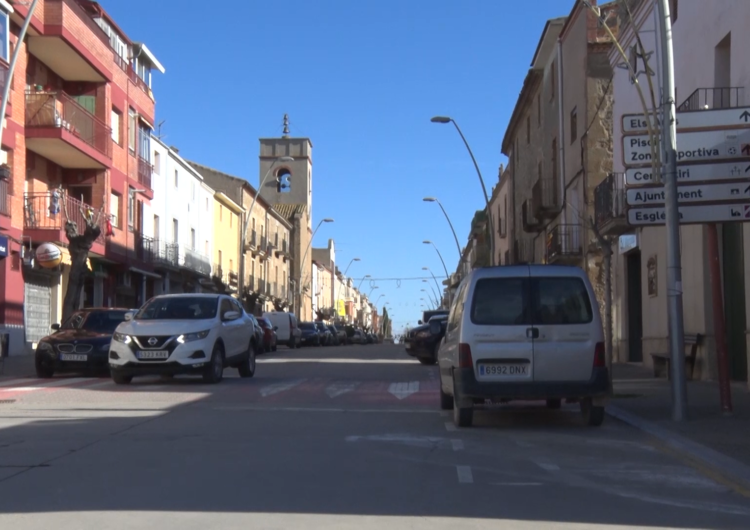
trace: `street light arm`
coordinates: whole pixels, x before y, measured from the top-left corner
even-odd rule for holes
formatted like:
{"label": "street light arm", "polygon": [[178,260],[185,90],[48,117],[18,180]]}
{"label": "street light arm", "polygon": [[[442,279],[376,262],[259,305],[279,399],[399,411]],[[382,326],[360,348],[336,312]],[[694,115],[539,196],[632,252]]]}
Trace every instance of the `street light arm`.
{"label": "street light arm", "polygon": [[308,252],[311,247],[312,243],[317,232],[321,225],[323,224],[324,220],[321,220],[318,224],[313,232],[309,243],[306,248],[299,266],[300,266],[300,277],[299,290],[302,295],[302,282],[304,278],[303,275],[305,272],[303,269],[305,260]]}
{"label": "street light arm", "polygon": [[459,257],[459,261],[461,259],[462,255],[461,247],[455,230],[449,217],[441,202],[436,199],[436,201],[444,214],[448,222],[454,237]]}
{"label": "street light arm", "polygon": [[438,248],[433,242],[432,245],[435,249],[443,266],[446,277],[447,279],[450,276],[447,269],[446,265]]}

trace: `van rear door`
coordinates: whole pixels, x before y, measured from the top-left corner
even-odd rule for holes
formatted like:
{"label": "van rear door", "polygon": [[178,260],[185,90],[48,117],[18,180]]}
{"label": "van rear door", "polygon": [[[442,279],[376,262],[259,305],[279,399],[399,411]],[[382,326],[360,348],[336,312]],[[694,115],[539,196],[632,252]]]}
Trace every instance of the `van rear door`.
{"label": "van rear door", "polygon": [[531,293],[529,271],[528,267],[510,267],[506,269],[492,269],[492,276],[478,277],[475,283],[470,302],[468,318],[464,319],[461,342],[469,345],[474,367],[475,376],[478,382],[529,382],[533,380],[534,369],[533,338],[530,332],[531,324]]}
{"label": "van rear door", "polygon": [[533,276],[531,281],[533,301],[533,326],[535,330],[534,351],[534,381],[588,381],[591,377],[597,342],[601,341],[601,323],[586,283],[584,279],[567,271],[556,272],[552,268],[538,276]]}

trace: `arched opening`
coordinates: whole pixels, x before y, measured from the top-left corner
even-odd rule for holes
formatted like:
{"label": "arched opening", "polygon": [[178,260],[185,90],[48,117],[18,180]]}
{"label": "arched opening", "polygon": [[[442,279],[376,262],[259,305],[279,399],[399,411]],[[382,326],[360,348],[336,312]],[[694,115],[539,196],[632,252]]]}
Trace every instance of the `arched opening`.
{"label": "arched opening", "polygon": [[291,171],[287,168],[280,168],[276,173],[277,191],[281,193],[287,193],[291,191]]}

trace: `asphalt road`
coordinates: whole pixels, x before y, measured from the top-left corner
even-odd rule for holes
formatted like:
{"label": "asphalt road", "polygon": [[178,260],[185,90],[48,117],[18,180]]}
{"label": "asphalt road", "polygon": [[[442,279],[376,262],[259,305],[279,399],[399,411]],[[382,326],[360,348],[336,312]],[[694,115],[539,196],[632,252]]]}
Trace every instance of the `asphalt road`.
{"label": "asphalt road", "polygon": [[254,379],[242,380],[229,368],[222,384],[208,387],[197,380],[145,378],[128,387],[116,387],[107,379],[68,377],[48,380],[0,378],[0,529],[202,529],[441,529],[706,528],[748,528],[750,500],[658,448],[649,437],[608,417],[602,428],[585,428],[574,405],[555,412],[535,404],[507,405],[477,413],[471,429],[454,429],[449,415],[438,410],[437,369],[417,364],[397,344],[280,350],[261,359]]}

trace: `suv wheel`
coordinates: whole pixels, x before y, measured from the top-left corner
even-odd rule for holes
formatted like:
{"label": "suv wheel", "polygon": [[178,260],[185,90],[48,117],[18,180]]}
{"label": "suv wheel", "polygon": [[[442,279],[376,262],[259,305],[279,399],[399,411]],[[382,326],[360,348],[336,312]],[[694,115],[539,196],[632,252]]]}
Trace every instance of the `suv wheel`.
{"label": "suv wheel", "polygon": [[113,382],[117,385],[126,385],[132,383],[133,376],[121,374],[115,371],[112,371],[111,374]]}
{"label": "suv wheel", "polygon": [[223,379],[224,361],[224,354],[221,345],[217,343],[214,347],[213,350],[210,362],[206,367],[203,376],[203,382],[209,384],[217,384]]}
{"label": "suv wheel", "polygon": [[51,366],[51,363],[46,362],[39,359],[35,359],[35,370],[38,377],[43,379],[52,378],[54,375],[54,367]]}
{"label": "suv wheel", "polygon": [[440,384],[440,406],[441,410],[451,410],[454,405],[453,397],[445,393],[442,388],[442,384]]}
{"label": "suv wheel", "polygon": [[598,406],[594,406],[591,398],[587,398],[580,401],[581,412],[587,425],[595,427],[601,426],[604,420],[605,412],[604,407]]}
{"label": "suv wheel", "polygon": [[248,350],[246,359],[242,361],[238,368],[239,375],[243,378],[248,378],[253,377],[256,367],[256,358],[255,345],[251,340]]}

